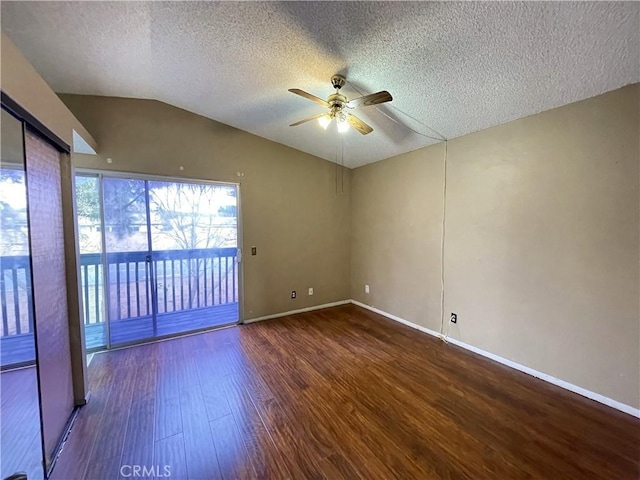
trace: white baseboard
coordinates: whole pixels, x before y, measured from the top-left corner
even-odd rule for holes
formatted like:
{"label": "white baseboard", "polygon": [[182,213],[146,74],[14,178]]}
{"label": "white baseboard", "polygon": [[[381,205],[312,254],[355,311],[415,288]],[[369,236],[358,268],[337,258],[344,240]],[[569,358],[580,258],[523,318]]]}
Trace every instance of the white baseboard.
{"label": "white baseboard", "polygon": [[294,314],[307,312],[331,307],[347,304],[351,303],[351,300],[344,300],[335,302],[318,305],[284,312],[263,316],[250,319],[243,320],[242,324],[247,324],[265,320],[277,318]]}
{"label": "white baseboard", "polygon": [[379,314],[400,323],[428,334],[442,339],[445,338],[441,334],[435,331],[411,322],[399,317],[374,307],[352,299],[351,303]]}
{"label": "white baseboard", "polygon": [[[638,418],[640,418],[640,410],[628,405],[570,383],[513,361],[486,351],[451,337],[446,337],[446,341],[480,355],[540,379],[578,394]],[[351,303],[374,312],[415,329],[444,340],[444,336],[435,331],[416,324],[384,311],[352,299]]]}

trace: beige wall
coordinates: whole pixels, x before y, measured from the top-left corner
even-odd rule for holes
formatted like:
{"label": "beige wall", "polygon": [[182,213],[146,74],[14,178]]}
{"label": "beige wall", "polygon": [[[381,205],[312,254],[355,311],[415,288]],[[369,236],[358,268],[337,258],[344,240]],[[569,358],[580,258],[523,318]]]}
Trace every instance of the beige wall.
{"label": "beige wall", "polygon": [[1,36],[0,73],[0,87],[5,93],[61,139],[71,147],[73,144],[73,129],[93,148],[96,149],[96,142],[36,71],[8,37],[3,32]]}
{"label": "beige wall", "polygon": [[[445,314],[457,312],[460,320],[448,331],[452,337],[636,408],[640,407],[640,316],[639,308],[640,226],[639,172],[640,156],[640,87],[635,85],[450,141],[448,146],[445,260]],[[352,173],[352,297],[431,329],[440,330],[440,245],[443,183],[442,144],[356,169]],[[371,283],[371,294],[363,294],[363,283]]]}
{"label": "beige wall", "polygon": [[[336,166],[332,163],[157,101],[88,96],[60,95],[64,102],[95,137],[100,147],[98,156],[73,155],[75,167],[95,168],[241,183],[244,257],[244,318],[249,319],[350,298],[350,256],[350,174],[346,169],[344,192],[336,193]],[[257,256],[250,256],[250,246],[257,246]],[[297,290],[297,300],[290,299],[291,290]],[[308,287],[314,287],[314,296],[307,296]],[[106,163],[106,158],[111,158],[113,163]]]}
{"label": "beige wall", "polygon": [[[352,298],[419,324],[433,328],[439,327],[441,283],[440,276],[440,253],[443,197],[442,190],[443,166],[443,147],[435,146],[358,168],[352,171],[352,261],[351,290]],[[364,284],[369,284],[370,294],[364,294]]]}

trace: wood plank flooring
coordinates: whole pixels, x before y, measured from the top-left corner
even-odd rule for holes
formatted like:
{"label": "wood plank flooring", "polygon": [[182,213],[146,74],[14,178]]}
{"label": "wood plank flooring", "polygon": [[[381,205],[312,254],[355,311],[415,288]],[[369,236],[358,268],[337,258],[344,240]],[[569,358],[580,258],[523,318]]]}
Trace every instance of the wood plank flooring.
{"label": "wood plank flooring", "polygon": [[41,480],[44,474],[42,466],[43,459],[41,443],[37,374],[34,366],[0,373],[0,478],[4,478],[14,473],[21,471],[26,472],[30,480]]}
{"label": "wood plank flooring", "polygon": [[147,477],[161,478],[168,468],[172,479],[436,479],[440,478],[505,479],[637,479],[640,473],[640,424],[639,420],[386,319],[352,304],[95,355],[89,369],[92,396],[82,409],[52,476],[54,480],[131,478],[134,466],[147,467]]}

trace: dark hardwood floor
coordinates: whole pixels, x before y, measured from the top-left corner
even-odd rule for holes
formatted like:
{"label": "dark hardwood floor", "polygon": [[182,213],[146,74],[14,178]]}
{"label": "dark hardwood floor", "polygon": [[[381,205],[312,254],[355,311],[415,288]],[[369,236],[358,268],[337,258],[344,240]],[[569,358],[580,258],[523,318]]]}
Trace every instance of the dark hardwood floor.
{"label": "dark hardwood floor", "polygon": [[136,466],[156,478],[189,479],[435,479],[439,478],[506,479],[637,479],[640,472],[640,420],[438,340],[353,305],[348,305],[95,355],[90,367],[91,399],[81,411],[53,473],[54,480],[130,478]]}
{"label": "dark hardwood floor", "polygon": [[34,366],[0,373],[0,478],[4,478],[16,472],[27,472],[29,480],[41,480],[44,476],[42,465],[43,458],[41,444],[39,406],[36,368]]}

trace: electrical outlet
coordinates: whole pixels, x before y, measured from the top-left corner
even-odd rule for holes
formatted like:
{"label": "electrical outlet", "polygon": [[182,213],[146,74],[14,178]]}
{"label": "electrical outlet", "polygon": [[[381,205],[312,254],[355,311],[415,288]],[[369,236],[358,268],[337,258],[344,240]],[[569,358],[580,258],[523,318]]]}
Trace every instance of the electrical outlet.
{"label": "electrical outlet", "polygon": [[457,323],[457,314],[455,313],[451,313],[450,319],[451,323]]}
{"label": "electrical outlet", "polygon": [[296,292],[294,289],[291,293],[291,298],[294,299],[296,298]]}
{"label": "electrical outlet", "polygon": [[368,284],[365,284],[364,289],[365,293],[368,294],[370,293],[370,288]]}
{"label": "electrical outlet", "polygon": [[309,289],[308,287],[308,295],[310,296],[314,294],[314,290],[311,286]]}
{"label": "electrical outlet", "polygon": [[254,246],[252,246],[251,249],[251,255],[253,256],[257,255],[257,248]]}

